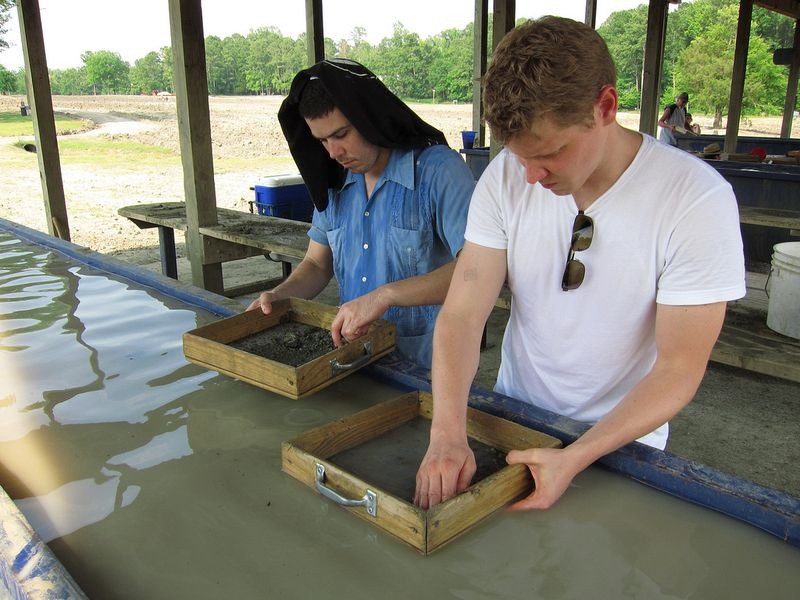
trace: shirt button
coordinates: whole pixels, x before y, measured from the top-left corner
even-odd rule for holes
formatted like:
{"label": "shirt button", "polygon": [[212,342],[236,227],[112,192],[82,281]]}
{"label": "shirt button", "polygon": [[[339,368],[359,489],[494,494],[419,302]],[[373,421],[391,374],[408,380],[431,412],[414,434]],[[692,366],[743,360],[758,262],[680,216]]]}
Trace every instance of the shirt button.
{"label": "shirt button", "polygon": [[365,249],[365,250],[369,248],[369,244],[368,243],[364,243],[363,245],[363,249]]}
{"label": "shirt button", "polygon": [[361,280],[362,282],[366,282],[367,281],[367,277],[366,276],[362,276]]}
{"label": "shirt button", "polygon": [[369,211],[365,211],[364,214],[365,217],[369,217],[370,215]]}

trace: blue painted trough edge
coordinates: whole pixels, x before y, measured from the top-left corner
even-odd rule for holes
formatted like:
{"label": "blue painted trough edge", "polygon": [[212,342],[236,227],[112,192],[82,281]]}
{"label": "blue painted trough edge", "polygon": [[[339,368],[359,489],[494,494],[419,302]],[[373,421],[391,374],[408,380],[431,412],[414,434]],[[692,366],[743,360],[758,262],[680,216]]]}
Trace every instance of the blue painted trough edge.
{"label": "blue painted trough edge", "polygon": [[[679,498],[722,513],[755,526],[795,546],[800,546],[800,499],[779,491],[756,484],[665,452],[636,443],[632,443],[598,461],[604,467]],[[21,238],[62,253],[82,263],[113,273],[220,316],[230,316],[243,310],[243,304],[141,268],[0,218],[0,227]],[[473,386],[469,405],[486,412],[537,429],[561,439],[565,444],[573,441],[587,429],[586,425],[503,395]],[[430,373],[391,355],[366,368],[366,372],[375,378],[409,390],[416,389],[430,391]],[[10,500],[5,502],[0,498],[3,522],[7,514],[17,515],[27,524],[24,517]],[[44,553],[50,552],[31,529],[31,542]],[[60,569],[64,571],[64,587],[74,583],[58,561],[53,558]],[[4,563],[0,568],[4,580],[9,565]],[[0,546],[8,542],[0,536]],[[66,595],[53,597],[82,597]]]}
{"label": "blue painted trough edge", "polygon": [[9,597],[19,600],[49,599],[82,600],[87,598],[47,545],[38,536],[22,513],[0,486],[0,582],[0,592],[6,591]]}

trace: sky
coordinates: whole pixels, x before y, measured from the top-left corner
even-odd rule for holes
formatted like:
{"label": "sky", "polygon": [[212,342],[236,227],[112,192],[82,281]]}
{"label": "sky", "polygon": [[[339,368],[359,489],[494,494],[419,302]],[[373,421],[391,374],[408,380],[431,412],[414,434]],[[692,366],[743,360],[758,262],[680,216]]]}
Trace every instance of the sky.
{"label": "sky", "polygon": [[[117,53],[130,64],[147,54],[170,44],[168,0],[39,0],[48,66],[51,70],[82,66],[81,54],[87,51],[109,50]],[[474,0],[405,0],[385,2],[378,0],[323,0],[323,35],[334,40],[349,39],[355,26],[365,27],[367,40],[374,45],[391,35],[394,23],[398,21],[424,39],[450,28],[464,28],[474,17]],[[245,35],[251,30],[267,26],[276,26],[284,36],[295,37],[305,31],[305,0],[202,0],[204,35],[215,35],[223,38],[234,33]],[[516,16],[533,18],[549,14],[584,20],[585,0],[516,0]],[[0,65],[15,71],[24,65],[16,9],[13,9],[7,27],[6,39],[11,47],[0,52]],[[597,25],[602,24],[612,11],[628,9],[645,4],[647,0],[597,0]]]}

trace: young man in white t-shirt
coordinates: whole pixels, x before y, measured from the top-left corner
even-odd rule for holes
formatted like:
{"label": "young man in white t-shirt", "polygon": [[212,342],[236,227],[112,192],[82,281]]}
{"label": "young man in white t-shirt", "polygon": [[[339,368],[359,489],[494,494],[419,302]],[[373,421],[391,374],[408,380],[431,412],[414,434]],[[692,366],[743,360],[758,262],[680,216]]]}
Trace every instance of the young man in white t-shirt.
{"label": "young man in white t-shirt", "polygon": [[576,475],[600,457],[636,439],[663,449],[667,438],[667,422],[692,399],[702,379],[713,346],[721,330],[727,302],[745,295],[744,264],[736,201],[730,186],[711,168],[691,155],[617,124],[616,70],[605,43],[591,27],[567,19],[548,17],[516,27],[498,46],[485,79],[485,115],[493,136],[506,147],[486,169],[473,194],[464,245],[435,332],[432,376],[434,408],[429,448],[417,475],[416,504],[426,509],[467,488],[475,472],[475,459],[466,442],[466,410],[469,388],[477,368],[482,328],[506,279],[512,294],[512,309],[504,338],[496,391],[593,425],[584,435],[564,449],[533,449],[509,452],[508,462],[528,464],[535,481],[535,492],[513,506],[519,509],[547,508],[561,496]]}

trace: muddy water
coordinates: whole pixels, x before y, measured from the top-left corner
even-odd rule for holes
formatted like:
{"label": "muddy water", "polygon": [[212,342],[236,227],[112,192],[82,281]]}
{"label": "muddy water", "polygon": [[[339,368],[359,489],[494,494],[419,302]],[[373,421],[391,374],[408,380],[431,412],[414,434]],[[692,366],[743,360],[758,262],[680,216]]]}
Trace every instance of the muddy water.
{"label": "muddy water", "polygon": [[595,468],[583,473],[554,509],[536,514],[499,513],[427,558],[327,501],[280,471],[280,443],[310,428],[400,393],[361,375],[350,376],[311,398],[295,402],[187,363],[182,357],[181,333],[213,320],[213,316],[119,278],[66,261],[56,254],[0,234],[0,482],[91,598],[179,599],[228,598],[540,598],[795,598],[800,585],[800,552],[754,528]]}

